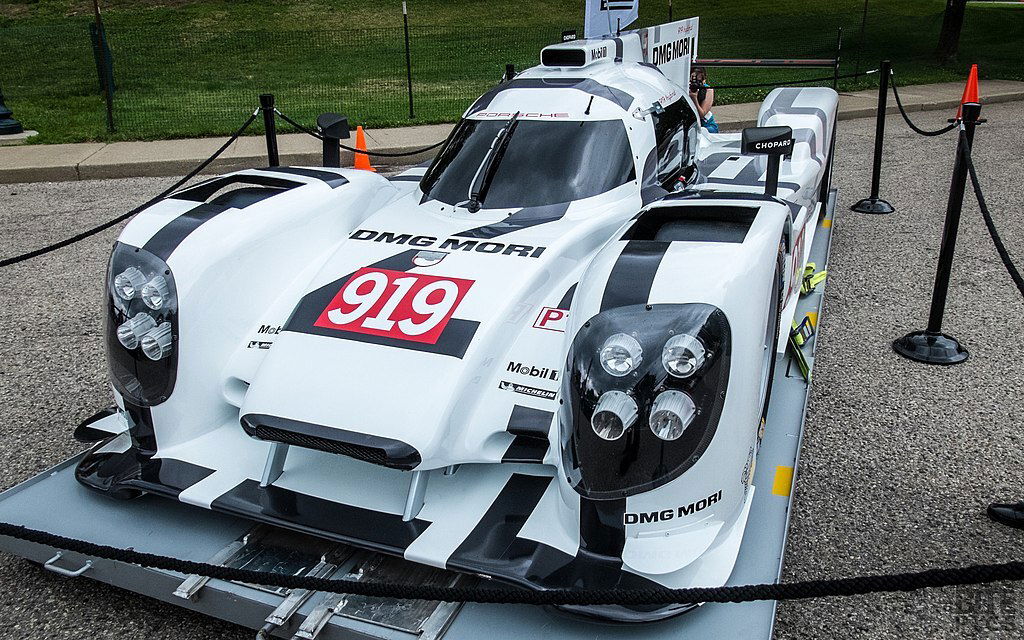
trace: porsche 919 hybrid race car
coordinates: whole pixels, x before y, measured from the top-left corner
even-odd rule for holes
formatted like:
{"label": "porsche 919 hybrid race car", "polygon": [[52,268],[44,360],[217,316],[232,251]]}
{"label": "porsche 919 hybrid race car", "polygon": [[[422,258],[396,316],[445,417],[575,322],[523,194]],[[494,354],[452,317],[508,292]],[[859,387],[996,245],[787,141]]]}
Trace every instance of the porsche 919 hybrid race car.
{"label": "porsche 919 hybrid race car", "polygon": [[[350,169],[275,167],[236,172],[186,188],[141,212],[124,228],[110,258],[106,291],[106,347],[117,410],[89,426],[109,435],[82,460],[75,473],[82,484],[120,499],[150,494],[529,589],[719,586],[730,576],[748,519],[757,451],[764,428],[776,355],[789,327],[816,222],[830,187],[837,94],[826,88],[777,88],[763,101],[756,127],[737,134],[710,134],[703,128],[686,89],[698,22],[692,19],[602,38],[572,41],[543,48],[540,64],[494,87],[467,109],[433,162],[390,178]],[[687,607],[568,607],[576,613],[614,620],[654,620],[681,612]]]}

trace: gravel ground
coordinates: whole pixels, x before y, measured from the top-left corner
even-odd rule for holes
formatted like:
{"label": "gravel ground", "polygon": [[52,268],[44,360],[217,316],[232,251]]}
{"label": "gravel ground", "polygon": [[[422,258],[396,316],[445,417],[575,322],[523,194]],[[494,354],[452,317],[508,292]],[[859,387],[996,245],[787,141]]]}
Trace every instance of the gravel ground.
{"label": "gravel ground", "polygon": [[[910,132],[897,118],[890,117],[883,193],[899,211],[893,216],[863,216],[846,212],[844,206],[867,194],[874,120],[841,122],[835,180],[844,209],[835,227],[834,248],[784,578],[790,580],[1019,559],[1021,532],[992,525],[983,514],[991,500],[1022,497],[1024,398],[1020,331],[1024,305],[998,260],[970,195],[967,199],[944,328],[968,346],[972,358],[957,368],[931,368],[897,358],[888,346],[892,339],[924,325],[937,255],[954,142],[953,136],[925,139]],[[89,240],[0,273],[0,488],[11,487],[80,450],[69,434],[76,421],[108,403],[101,340],[100,300],[106,257],[118,229],[111,229]],[[87,580],[66,580],[0,554],[0,614],[10,637],[111,639],[133,637],[189,639],[249,638],[249,631]],[[1019,638],[1024,630],[1024,590],[1014,586],[987,586],[780,604],[777,632],[779,638]],[[128,179],[0,186],[0,255],[7,256],[54,241],[117,215],[162,189],[173,179]],[[1018,165],[1024,145],[1024,102],[985,107],[988,124],[978,131],[976,160],[985,191],[1011,252],[1024,257],[1024,230],[1010,223],[1022,198]],[[918,114],[921,125],[938,128],[945,114]],[[984,612],[1006,611],[999,621]]]}

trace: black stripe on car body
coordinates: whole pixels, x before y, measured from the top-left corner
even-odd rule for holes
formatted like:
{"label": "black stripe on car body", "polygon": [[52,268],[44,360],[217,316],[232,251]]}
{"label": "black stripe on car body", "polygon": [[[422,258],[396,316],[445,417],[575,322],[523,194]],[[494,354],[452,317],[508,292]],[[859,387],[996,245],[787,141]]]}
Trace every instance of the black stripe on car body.
{"label": "black stripe on car body", "polygon": [[[132,443],[127,451],[90,452],[76,465],[75,479],[84,486],[120,499],[133,498],[145,493],[153,493],[177,499],[181,492],[198,483],[214,473],[212,469],[185,461],[167,457],[153,458],[156,443],[145,432],[151,428],[151,424],[138,430],[134,425],[130,431]],[[120,436],[112,436],[109,440]]]}
{"label": "black stripe on car body", "polygon": [[524,88],[572,88],[599,97],[607,99],[617,104],[623,109],[628,109],[634,99],[632,95],[620,89],[602,84],[590,78],[517,78],[493,88],[479,98],[468,111],[468,115],[472,115],[487,108],[496,96],[501,92],[509,89]]}
{"label": "black stripe on car body", "polygon": [[[501,491],[470,533],[446,562],[447,568],[489,575],[516,584],[533,588],[569,588],[583,584],[593,588],[664,588],[656,582],[632,573],[623,571],[621,557],[616,558],[596,553],[581,546],[575,556],[549,545],[519,536],[523,526],[535,509],[553,479],[547,476],[512,474]],[[600,536],[587,524],[591,542],[597,547]],[[625,506],[623,502],[609,510],[609,516]],[[617,543],[608,544],[605,538],[604,549],[614,549]]]}
{"label": "black stripe on car body", "polygon": [[800,88],[788,87],[780,89],[779,93],[773,101],[759,118],[759,126],[766,126],[760,123],[768,122],[766,121],[775,114],[814,115],[821,121],[822,131],[828,131],[828,121],[826,113],[819,107],[797,107],[793,106],[801,93],[810,88]]}
{"label": "black stripe on car body", "polygon": [[605,311],[609,309],[624,306],[647,303],[654,280],[664,255],[671,243],[645,240],[631,240],[625,243],[625,247],[613,266],[608,278],[601,304],[600,310]]}
{"label": "black stripe on car body", "polygon": [[[171,199],[199,202],[200,204],[167,223],[146,242],[143,248],[166,261],[173,252],[188,236],[202,225],[228,209],[242,209],[262,200],[307,183],[254,173],[246,173],[213,178],[173,194]],[[348,182],[343,176],[322,171],[284,167],[278,167],[272,171],[318,178],[327,182],[334,188]],[[249,184],[257,187],[228,192],[208,201],[217,191],[236,184]]]}
{"label": "black stripe on car body", "polygon": [[348,184],[348,180],[340,174],[324,170],[299,167],[274,167],[267,169],[260,169],[260,171],[275,173],[281,173],[302,176],[319,180],[325,183],[333,189]]}
{"label": "black stripe on car body", "polygon": [[189,210],[169,222],[160,229],[146,242],[142,248],[166,261],[173,252],[185,238],[206,222],[223,212],[231,208],[223,205],[203,203]]}
{"label": "black stripe on car body", "polygon": [[794,220],[800,209],[800,205],[780,198],[762,193],[751,193],[732,191],[722,191],[714,189],[701,189],[697,190],[688,190],[671,194],[666,197],[666,201],[677,200],[705,199],[714,201],[719,200],[731,200],[772,202],[786,206],[791,210],[791,214]]}
{"label": "black stripe on car body", "polygon": [[211,505],[212,509],[281,526],[319,536],[355,544],[361,547],[401,556],[407,547],[429,527],[430,522],[418,519],[403,523],[401,514],[387,513],[332,501],[272,485],[261,488],[257,480],[246,480],[216,499]]}
{"label": "black stripe on car body", "polygon": [[[708,171],[707,177],[702,175],[699,183],[723,184],[749,186],[760,187],[766,183],[760,179],[766,168],[758,161],[758,157],[754,157],[752,161],[748,163],[739,171],[735,177],[731,178],[710,177],[710,173],[714,170]],[[780,181],[778,184],[779,188],[787,188],[797,192],[801,189],[801,185],[793,182],[784,182]],[[728,154],[715,154],[715,156],[722,155]]]}
{"label": "black stripe on car body", "polygon": [[214,178],[174,193],[169,197],[179,200],[187,200],[204,203],[216,192],[226,187],[243,184],[270,187],[286,190],[301,186],[307,183],[264,175],[242,173]]}
{"label": "black stripe on car body", "polygon": [[574,283],[566,292],[563,296],[559,303],[557,308],[562,309],[569,309],[577,287],[578,283]]}
{"label": "black stripe on car body", "polygon": [[506,429],[514,438],[502,458],[503,463],[517,462],[522,463],[538,463],[542,462],[549,446],[548,435],[554,413],[547,411],[524,406],[514,405]]}
{"label": "black stripe on car body", "polygon": [[133,447],[139,450],[140,454],[146,456],[153,456],[157,450],[154,423],[151,408],[136,405],[125,399],[123,403],[129,422],[129,432],[131,436]]}
{"label": "black stripe on car body", "polygon": [[463,558],[477,565],[482,561],[503,559],[505,553],[516,539],[526,521],[532,513],[552,480],[551,476],[537,476],[521,474],[512,474],[490,506],[481,517],[476,526],[462,542],[449,559],[449,565]]}
{"label": "black stripe on car body", "polygon": [[467,237],[481,239],[491,239],[512,232],[562,219],[566,213],[570,203],[566,202],[555,204],[523,208],[518,210],[499,222],[478,227],[454,234],[457,237]]}
{"label": "black stripe on car body", "polygon": [[626,498],[599,501],[580,496],[580,545],[581,551],[617,560],[621,563],[621,558],[625,543],[625,530],[624,517],[626,506]]}
{"label": "black stripe on car body", "polygon": [[[361,333],[350,332],[314,326],[313,324],[320,311],[310,320],[308,328],[301,329],[290,323],[285,330],[333,338],[448,356],[461,359],[465,354],[480,324],[479,322],[455,318],[450,319],[437,342],[432,344]],[[334,289],[330,296],[324,299],[324,308],[344,281],[333,282]]]}

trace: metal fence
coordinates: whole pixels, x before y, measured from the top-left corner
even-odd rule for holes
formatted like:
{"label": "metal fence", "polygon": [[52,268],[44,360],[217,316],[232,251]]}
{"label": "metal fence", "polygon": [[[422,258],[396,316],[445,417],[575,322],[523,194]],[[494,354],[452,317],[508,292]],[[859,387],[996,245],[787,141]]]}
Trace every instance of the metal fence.
{"label": "metal fence", "polygon": [[[456,118],[477,95],[500,79],[508,62],[520,69],[536,64],[541,47],[561,39],[561,29],[459,28],[420,27],[410,32],[411,65],[407,69],[403,27],[353,30],[247,30],[185,31],[107,28],[113,80],[112,119],[115,131],[122,137],[138,138],[191,136],[228,133],[256,106],[259,93],[274,93],[278,104],[292,116],[311,123],[319,112],[335,111],[347,114],[352,122],[377,127],[423,122],[441,122]],[[76,119],[86,114],[77,104],[102,94],[101,65],[94,57],[88,21],[60,25],[56,30],[35,25],[4,27],[3,36],[33,46],[20,54],[26,63],[0,71],[5,92],[13,104],[19,99],[43,100],[47,108]],[[408,75],[411,71],[411,108]]]}
{"label": "metal fence", "polygon": [[[410,68],[406,66],[406,38],[400,21],[393,28],[351,29],[258,30],[235,24],[231,29],[198,30],[185,25],[123,26],[108,22],[106,28],[114,87],[111,114],[114,133],[109,133],[96,53],[103,50],[90,39],[90,22],[85,18],[70,18],[54,24],[0,22],[0,85],[15,112],[24,103],[47,130],[74,129],[79,137],[136,139],[186,137],[229,133],[256,106],[258,93],[273,92],[282,110],[309,124],[322,111],[336,111],[348,115],[352,122],[375,127],[454,120],[472,100],[501,77],[508,62],[519,69],[536,64],[542,46],[559,41],[562,31],[579,25],[521,26],[410,26]],[[929,56],[932,52],[906,45],[902,36],[910,29],[938,34],[942,3],[927,12],[902,10],[902,4],[873,2],[869,12],[866,0],[834,0],[830,9],[800,9],[801,2],[767,2],[756,11],[733,10],[729,2],[703,0],[699,50],[701,57],[765,57],[818,58],[835,56],[842,29],[841,72],[846,73],[872,68],[883,55],[898,60]],[[715,69],[711,75],[712,84],[793,80],[823,75],[822,70],[773,70]],[[716,100],[757,99],[753,92],[718,93]],[[650,24],[667,21],[668,15],[643,17]],[[846,81],[846,88],[868,87],[868,82]],[[411,75],[412,115],[407,74]]]}

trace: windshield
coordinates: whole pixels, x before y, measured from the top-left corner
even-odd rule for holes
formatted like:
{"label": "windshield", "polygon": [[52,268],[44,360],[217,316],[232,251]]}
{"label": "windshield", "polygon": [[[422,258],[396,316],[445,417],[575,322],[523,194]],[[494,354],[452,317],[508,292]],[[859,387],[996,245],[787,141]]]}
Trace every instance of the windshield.
{"label": "windshield", "polygon": [[[624,125],[619,120],[554,122],[550,121],[520,120],[511,136],[488,187],[483,207],[488,208],[509,208],[541,206],[572,201],[603,193],[636,178],[632,157]],[[430,198],[454,205],[468,201],[473,181],[495,137],[509,121],[503,120],[475,120],[463,119],[425,176],[421,186]]]}

